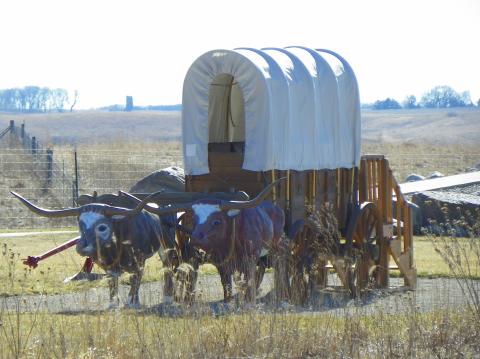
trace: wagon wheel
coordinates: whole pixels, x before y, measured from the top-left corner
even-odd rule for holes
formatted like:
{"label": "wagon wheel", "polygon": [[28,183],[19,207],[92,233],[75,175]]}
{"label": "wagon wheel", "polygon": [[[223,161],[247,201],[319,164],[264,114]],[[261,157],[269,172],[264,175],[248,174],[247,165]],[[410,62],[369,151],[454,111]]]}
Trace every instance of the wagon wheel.
{"label": "wagon wheel", "polygon": [[376,285],[378,274],[378,266],[380,262],[380,245],[383,238],[382,227],[382,222],[375,204],[370,202],[364,202],[360,206],[355,208],[348,223],[345,236],[346,240],[344,253],[346,266],[347,284],[352,297],[357,297],[361,292],[371,284]]}
{"label": "wagon wheel", "polygon": [[292,252],[291,279],[291,296],[294,301],[305,304],[311,296],[316,287],[325,287],[327,283],[326,257],[320,253],[319,242],[319,235],[314,224],[307,218],[302,229],[295,238]]}

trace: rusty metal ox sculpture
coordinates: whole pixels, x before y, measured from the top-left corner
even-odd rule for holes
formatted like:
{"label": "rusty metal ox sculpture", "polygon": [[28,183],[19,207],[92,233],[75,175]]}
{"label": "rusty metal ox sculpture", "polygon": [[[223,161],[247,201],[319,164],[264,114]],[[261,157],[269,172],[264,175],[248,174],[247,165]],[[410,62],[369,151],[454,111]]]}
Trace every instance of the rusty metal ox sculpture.
{"label": "rusty metal ox sculpture", "polygon": [[[17,198],[29,209],[40,216],[49,217],[64,217],[73,216],[78,217],[80,236],[76,241],[76,251],[82,256],[89,257],[109,275],[110,299],[110,308],[118,307],[118,277],[123,272],[132,273],[130,289],[126,306],[135,308],[139,306],[139,289],[146,259],[150,258],[155,252],[159,252],[165,265],[169,265],[162,254],[175,246],[175,233],[173,229],[162,224],[158,218],[142,210],[148,201],[148,197],[132,209],[97,203],[86,204],[79,207],[56,210],[44,209],[33,204],[15,192],[10,192]],[[164,301],[170,301],[173,297],[173,286],[172,279],[166,277],[164,285]]]}
{"label": "rusty metal ox sculpture", "polygon": [[[237,271],[244,275],[247,286],[247,297],[253,300],[255,291],[263,276],[265,266],[258,260],[272,248],[281,247],[281,240],[285,219],[283,211],[278,207],[270,202],[264,200],[269,194],[271,190],[280,180],[268,185],[255,199],[244,201],[231,201],[215,199],[202,199],[180,205],[173,206],[168,209],[145,206],[147,211],[161,215],[167,211],[183,212],[192,210],[194,227],[190,236],[190,244],[203,250],[209,255],[210,260],[217,268],[220,275],[224,293],[224,300],[229,301],[232,297],[232,274]],[[259,263],[259,271],[255,277],[255,267]]]}

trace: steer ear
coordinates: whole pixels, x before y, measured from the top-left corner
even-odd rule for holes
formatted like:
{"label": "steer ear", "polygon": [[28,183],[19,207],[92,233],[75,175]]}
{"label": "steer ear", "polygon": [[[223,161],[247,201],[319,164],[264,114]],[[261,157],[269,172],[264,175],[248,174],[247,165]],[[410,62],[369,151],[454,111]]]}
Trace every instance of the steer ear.
{"label": "steer ear", "polygon": [[239,209],[231,209],[227,211],[227,215],[230,217],[234,217],[240,214],[241,210]]}

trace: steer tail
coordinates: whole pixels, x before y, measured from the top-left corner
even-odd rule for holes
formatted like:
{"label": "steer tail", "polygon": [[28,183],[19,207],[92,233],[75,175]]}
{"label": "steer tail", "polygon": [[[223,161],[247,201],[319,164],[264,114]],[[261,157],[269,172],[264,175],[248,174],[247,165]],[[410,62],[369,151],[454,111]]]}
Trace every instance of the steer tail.
{"label": "steer tail", "polygon": [[306,220],[300,219],[296,221],[295,221],[286,234],[288,239],[291,240],[293,240],[298,233],[302,230]]}

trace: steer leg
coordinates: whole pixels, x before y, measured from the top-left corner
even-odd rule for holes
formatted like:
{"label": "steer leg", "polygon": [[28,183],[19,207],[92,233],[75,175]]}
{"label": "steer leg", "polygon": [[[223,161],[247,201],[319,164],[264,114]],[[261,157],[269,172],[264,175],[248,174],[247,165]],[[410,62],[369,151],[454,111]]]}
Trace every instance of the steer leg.
{"label": "steer leg", "polygon": [[220,267],[221,268],[217,268],[220,275],[220,277],[223,289],[224,295],[224,302],[229,302],[232,298],[232,277],[231,273],[224,268]]}
{"label": "steer leg", "polygon": [[173,302],[174,292],[174,276],[173,272],[170,267],[167,267],[164,272],[164,277],[163,298],[163,302],[167,304],[169,304]]}
{"label": "steer leg", "polygon": [[143,269],[140,269],[140,270],[132,274],[130,278],[130,289],[125,307],[133,309],[137,309],[140,308],[139,295],[139,290],[143,273]]}
{"label": "steer leg", "polygon": [[118,290],[118,279],[119,275],[115,273],[109,275],[108,281],[109,289],[110,303],[108,308],[111,309],[117,309],[119,305]]}
{"label": "steer leg", "polygon": [[175,287],[174,280],[174,273],[173,269],[179,267],[179,261],[177,253],[174,248],[170,248],[164,249],[162,246],[159,251],[159,254],[163,264],[164,270],[163,275],[164,279],[163,292],[163,303],[169,304],[173,302],[174,298]]}
{"label": "steer leg", "polygon": [[246,260],[245,267],[245,271],[246,293],[246,298],[247,302],[254,304],[256,299],[257,285],[256,266],[257,260],[253,259],[254,258],[250,258]]}

